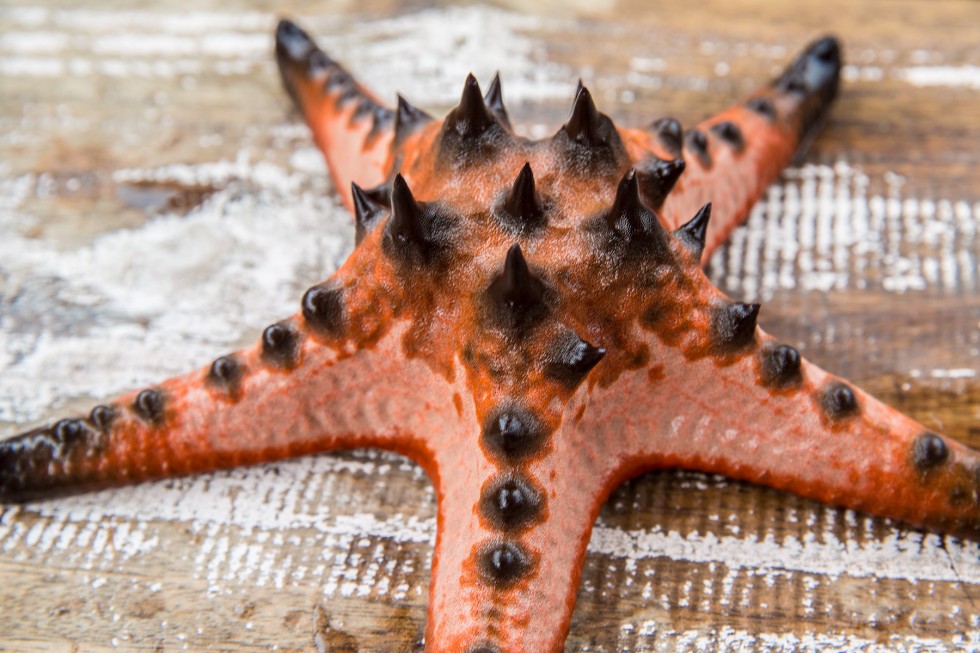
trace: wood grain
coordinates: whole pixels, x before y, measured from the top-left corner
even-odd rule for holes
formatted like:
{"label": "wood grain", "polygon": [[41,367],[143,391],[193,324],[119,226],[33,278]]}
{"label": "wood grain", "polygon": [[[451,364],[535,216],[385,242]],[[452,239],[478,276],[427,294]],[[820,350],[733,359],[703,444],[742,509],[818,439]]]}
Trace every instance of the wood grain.
{"label": "wood grain", "polygon": [[[160,324],[165,307],[127,314],[103,298],[90,304],[43,259],[87,250],[114,257],[105,239],[124,234],[132,243],[173,220],[194,227],[208,211],[233,219],[256,210],[324,211],[324,234],[347,229],[307,140],[277,83],[268,37],[278,15],[295,15],[355,71],[382,71],[374,85],[388,98],[396,88],[435,113],[448,109],[469,65],[483,78],[500,68],[511,116],[531,133],[548,133],[564,119],[579,74],[615,120],[636,126],[670,113],[688,125],[722,108],[773,74],[810,38],[832,31],[846,44],[846,80],[832,119],[805,159],[708,269],[721,288],[734,296],[763,299],[762,324],[820,365],[852,380],[923,423],[980,447],[980,193],[978,4],[969,2],[771,3],[751,0],[699,3],[629,1],[593,4],[440,9],[427,2],[295,3],[245,2],[132,4],[12,1],[0,13],[0,234],[39,252],[0,262],[0,428],[7,435],[102,400],[83,389],[92,368],[25,368],[33,353],[62,343],[68,360],[101,328],[129,323],[148,344],[84,354],[103,387],[123,388],[181,371],[173,368],[248,341],[307,285],[328,273],[339,253],[303,259],[268,299],[255,300],[245,286],[265,287],[246,271],[226,299],[237,330],[222,335]],[[352,452],[3,510],[0,527],[0,651],[309,651],[317,640],[332,651],[421,651],[435,506],[431,485],[417,466],[392,456]],[[625,484],[603,509],[590,550],[566,651],[722,651],[755,650],[966,651],[980,648],[980,551],[976,544],[928,535],[782,494],[717,478],[678,472],[651,474]],[[801,197],[799,225],[815,224],[814,244],[796,249],[778,237],[790,196]],[[153,306],[173,303],[205,282],[189,269]],[[821,217],[808,214],[824,192],[840,199],[827,219],[833,239],[821,244]],[[421,44],[441,54],[437,61],[407,47]],[[203,167],[221,162],[232,172],[202,174]],[[760,262],[770,261],[775,276],[759,274]],[[197,171],[184,180],[171,165]]]}

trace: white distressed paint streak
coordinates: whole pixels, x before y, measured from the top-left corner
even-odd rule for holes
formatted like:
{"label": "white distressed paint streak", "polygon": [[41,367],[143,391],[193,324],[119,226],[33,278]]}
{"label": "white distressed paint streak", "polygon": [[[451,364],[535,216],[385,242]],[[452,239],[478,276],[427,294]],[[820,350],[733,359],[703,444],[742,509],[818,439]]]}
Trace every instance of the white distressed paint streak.
{"label": "white distressed paint streak", "polygon": [[744,228],[734,231],[730,245],[710,261],[710,277],[723,280],[728,288],[748,298],[770,299],[778,289],[797,289],[824,291],[867,288],[876,279],[880,288],[899,294],[915,290],[940,289],[953,292],[977,292],[980,288],[980,240],[977,235],[980,210],[964,201],[904,196],[904,180],[896,175],[886,175],[883,181],[888,196],[869,193],[870,180],[861,170],[839,161],[835,166],[811,165],[786,170],[784,182],[774,184],[752,210]]}
{"label": "white distressed paint streak", "polygon": [[[340,553],[325,591],[360,591],[346,585],[343,577],[353,566],[344,553],[360,541],[384,540],[397,544],[434,544],[435,520],[403,515],[333,514],[329,504],[318,501],[319,491],[292,505],[282,500],[309,479],[355,470],[382,479],[392,465],[414,467],[396,456],[379,454],[354,461],[324,456],[256,468],[109,491],[29,505],[22,509],[45,517],[26,535],[26,544],[33,547],[44,538],[49,524],[99,524],[85,567],[94,568],[96,559],[127,559],[153,550],[159,543],[148,524],[159,521],[190,524],[193,531],[207,534],[195,559],[202,574],[214,587],[230,581],[259,585],[267,583],[277,565],[263,561],[262,550],[270,536],[301,531],[315,533],[317,541]],[[798,572],[827,577],[884,578],[923,581],[980,583],[980,543],[896,530],[881,538],[844,542],[831,533],[837,511],[820,509],[827,526],[815,528],[807,538],[759,539],[753,534],[720,536],[714,533],[663,531],[658,528],[628,531],[599,525],[594,529],[588,551],[610,556],[635,569],[638,561],[662,558],[680,561],[725,565],[731,570],[751,570],[758,573]],[[686,491],[706,490],[709,486],[700,475],[690,474]],[[50,548],[73,545],[58,539],[57,529],[49,533]],[[5,548],[12,529],[0,533],[0,548]],[[803,518],[816,525],[819,516],[815,511]],[[233,538],[229,526],[246,535],[245,539]]]}
{"label": "white distressed paint streak", "polygon": [[980,89],[980,66],[972,65],[962,65],[960,66],[913,66],[896,71],[896,76],[915,86],[930,87],[934,86],[955,87],[963,87],[973,89]]}

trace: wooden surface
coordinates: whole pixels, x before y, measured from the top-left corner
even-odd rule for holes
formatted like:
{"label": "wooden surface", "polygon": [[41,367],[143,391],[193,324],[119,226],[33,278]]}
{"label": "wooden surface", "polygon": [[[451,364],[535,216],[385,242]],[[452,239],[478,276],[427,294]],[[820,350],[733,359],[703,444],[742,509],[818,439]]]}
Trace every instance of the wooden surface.
{"label": "wooden surface", "polygon": [[[207,361],[215,354],[254,339],[262,325],[292,312],[304,287],[328,275],[352,244],[351,227],[275,77],[270,36],[278,15],[292,15],[321,36],[321,44],[388,99],[398,90],[435,114],[449,108],[470,68],[483,80],[500,68],[512,119],[531,135],[547,135],[564,119],[579,75],[617,122],[638,125],[669,113],[688,125],[722,108],[768,78],[811,38],[833,31],[845,44],[845,83],[828,128],[709,268],[718,285],[733,296],[763,299],[762,325],[829,370],[845,376],[934,429],[980,447],[980,177],[980,48],[980,5],[970,2],[769,3],[744,0],[683,5],[636,0],[583,5],[571,16],[565,3],[434,9],[427,2],[291,3],[117,3],[8,0],[0,11],[0,432],[8,435]],[[0,520],[0,651],[308,651],[319,641],[331,651],[421,651],[435,501],[422,470],[394,456],[355,452],[5,509]],[[976,543],[940,538],[767,490],[691,473],[650,474],[624,485],[602,511],[591,546],[566,651],[755,650],[966,651],[980,648],[980,550]]]}

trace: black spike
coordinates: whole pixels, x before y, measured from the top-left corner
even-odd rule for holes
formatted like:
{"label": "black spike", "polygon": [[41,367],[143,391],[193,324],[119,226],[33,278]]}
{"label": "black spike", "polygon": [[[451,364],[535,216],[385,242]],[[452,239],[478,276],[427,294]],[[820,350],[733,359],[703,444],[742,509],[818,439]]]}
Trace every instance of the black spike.
{"label": "black spike", "polygon": [[624,176],[617,187],[617,193],[612,206],[605,216],[606,222],[616,235],[625,242],[663,242],[664,231],[656,215],[644,206],[639,195],[638,179],[635,170],[631,168]]}
{"label": "black spike", "polygon": [[519,245],[515,243],[508,251],[503,268],[489,287],[489,294],[497,309],[498,316],[512,328],[521,328],[531,324],[545,312],[544,300],[545,286],[530,270]]}
{"label": "black spike", "polygon": [[714,310],[712,318],[712,329],[716,349],[721,353],[734,353],[744,349],[754,343],[755,337],[756,324],[760,305],[737,302],[732,302],[719,307]]}
{"label": "black spike", "polygon": [[684,159],[665,160],[657,158],[653,158],[644,162],[636,171],[641,192],[646,203],[655,209],[659,209],[687,166]]}
{"label": "black spike", "polygon": [[492,112],[500,124],[509,130],[511,129],[511,125],[507,111],[503,103],[501,82],[498,70],[494,75],[490,83],[484,96],[484,101],[487,106]]}
{"label": "black spike", "polygon": [[651,124],[650,129],[656,133],[662,145],[672,154],[679,157],[682,151],[684,135],[682,126],[675,118],[661,118]]}
{"label": "black spike", "polygon": [[385,215],[385,207],[375,202],[362,188],[352,181],[351,187],[355,216],[355,244],[359,244],[363,239],[375,226],[381,222]]}
{"label": "black spike", "polygon": [[590,93],[579,80],[571,116],[562,128],[573,141],[592,146],[603,144],[607,141],[603,133],[601,117]]}
{"label": "black spike", "polygon": [[293,22],[287,19],[281,19],[278,24],[276,32],[276,51],[280,59],[286,59],[298,62],[306,59],[317,47],[308,34]]}
{"label": "black spike", "polygon": [[731,121],[723,121],[713,125],[710,129],[724,141],[730,145],[736,153],[742,152],[745,145],[744,137],[740,128],[737,124]]}
{"label": "black spike", "polygon": [[434,205],[417,202],[402,175],[396,173],[391,192],[391,216],[386,223],[382,243],[383,250],[390,256],[397,257],[404,261],[420,262],[430,262],[436,254],[448,246],[453,225]]}
{"label": "black spike", "polygon": [[390,210],[391,206],[391,199],[392,183],[383,183],[375,187],[363,190],[364,195],[371,201],[378,205]]}
{"label": "black spike", "polygon": [[578,385],[591,370],[602,360],[606,352],[604,348],[599,348],[592,345],[570,331],[555,347],[551,359],[547,362],[546,373],[550,378],[567,387],[573,388]]}
{"label": "black spike", "polygon": [[58,445],[60,456],[66,456],[76,444],[85,439],[87,434],[85,425],[81,420],[75,419],[62,419],[55,424],[53,430],[53,436],[55,441]]}
{"label": "black spike", "polygon": [[504,201],[504,208],[509,217],[513,219],[510,223],[517,228],[522,229],[538,225],[543,215],[543,211],[536,194],[534,177],[530,164],[526,161]]}
{"label": "black spike", "polygon": [[443,128],[443,134],[451,134],[464,138],[477,138],[489,129],[493,125],[497,123],[494,115],[485,103],[478,82],[471,72],[466,78],[459,104],[447,115]]}
{"label": "black spike", "polygon": [[397,94],[397,108],[395,114],[395,125],[394,129],[395,135],[395,142],[400,143],[409,135],[414,132],[421,126],[433,120],[432,116],[410,104],[402,95]]}
{"label": "black spike", "polygon": [[711,213],[711,203],[707,203],[702,207],[692,219],[674,231],[674,235],[680,238],[684,243],[699,260],[705,246],[706,235]]}

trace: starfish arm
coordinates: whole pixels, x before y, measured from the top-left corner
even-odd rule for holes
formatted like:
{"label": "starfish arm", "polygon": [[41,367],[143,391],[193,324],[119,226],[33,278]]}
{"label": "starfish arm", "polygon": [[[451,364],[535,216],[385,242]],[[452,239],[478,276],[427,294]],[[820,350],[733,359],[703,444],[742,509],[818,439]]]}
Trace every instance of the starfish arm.
{"label": "starfish arm", "polygon": [[661,349],[653,366],[623,375],[612,388],[597,394],[589,411],[576,428],[582,433],[599,433],[618,465],[618,481],[651,469],[675,467],[705,471],[776,488],[827,503],[901,521],[914,526],[976,538],[980,535],[980,454],[934,432],[851,385],[800,358],[798,353],[757,330],[751,342],[735,356],[692,358],[692,350]]}
{"label": "starfish arm", "polygon": [[841,63],[839,44],[828,36],[812,44],[771,84],[758,90],[745,100],[706,120],[684,134],[676,121],[669,119],[656,121],[647,131],[625,130],[623,135],[640,177],[640,187],[648,204],[657,209],[665,226],[672,229],[684,223],[704,204],[712,202],[714,218],[709,226],[702,261],[706,262],[712,253],[747,216],[752,206],[794,157],[802,154],[823,125],[838,88]]}
{"label": "starfish arm", "polygon": [[276,33],[276,57],[284,86],[310,127],[315,141],[325,157],[334,185],[348,209],[354,211],[355,205],[350,183],[355,182],[363,187],[373,187],[387,180],[390,148],[394,134],[395,113],[381,103],[340,65],[319,49],[311,37],[291,21],[281,20]]}
{"label": "starfish arm", "polygon": [[568,439],[561,427],[549,435],[548,453],[525,465],[505,467],[485,450],[473,451],[472,440],[439,458],[439,469],[453,469],[440,479],[438,532],[433,560],[426,639],[427,653],[515,653],[529,651],[556,653],[563,651],[594,520],[607,494],[597,492],[597,481],[604,457],[597,447]]}
{"label": "starfish arm", "polygon": [[[109,405],[96,407],[86,419],[69,419],[0,442],[0,501],[18,501],[263,462],[318,452],[357,447],[375,447],[405,454],[429,468],[425,434],[455,415],[445,381],[422,364],[400,356],[397,329],[371,346],[352,353],[321,343],[301,316],[269,326],[258,345],[215,360],[210,366],[164,382],[152,388],[123,395]],[[400,381],[412,377],[411,385]]]}

